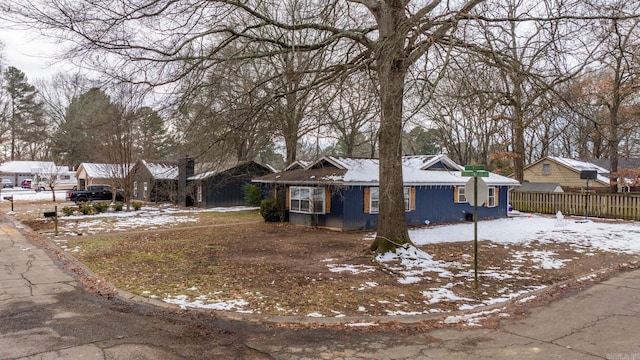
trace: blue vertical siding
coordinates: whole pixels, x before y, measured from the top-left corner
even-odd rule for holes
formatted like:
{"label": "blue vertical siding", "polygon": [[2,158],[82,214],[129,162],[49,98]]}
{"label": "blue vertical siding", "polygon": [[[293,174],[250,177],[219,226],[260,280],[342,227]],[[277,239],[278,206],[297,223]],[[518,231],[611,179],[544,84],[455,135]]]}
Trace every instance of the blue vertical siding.
{"label": "blue vertical siding", "polygon": [[[339,189],[332,189],[331,206],[330,214],[313,214],[289,213],[289,222],[298,225],[324,227],[345,230],[353,230],[376,229],[379,215],[364,213],[364,186],[351,186]],[[454,186],[416,186],[416,209],[405,213],[408,225],[422,225],[427,222],[435,223],[465,221],[468,214],[473,214],[473,207],[467,203],[454,203]],[[480,219],[503,217],[507,215],[508,187],[500,187],[498,197],[499,205],[495,207],[478,207],[478,215]]]}
{"label": "blue vertical siding", "polygon": [[[454,186],[421,186],[416,188],[416,210],[407,212],[407,223],[410,225],[421,225],[426,223],[427,221],[431,223],[465,221],[468,214],[472,214],[475,208],[467,203],[454,203]],[[491,207],[486,207],[482,206],[478,207],[478,217],[481,219],[503,217],[507,215],[507,187],[500,187],[498,197],[499,206]]]}

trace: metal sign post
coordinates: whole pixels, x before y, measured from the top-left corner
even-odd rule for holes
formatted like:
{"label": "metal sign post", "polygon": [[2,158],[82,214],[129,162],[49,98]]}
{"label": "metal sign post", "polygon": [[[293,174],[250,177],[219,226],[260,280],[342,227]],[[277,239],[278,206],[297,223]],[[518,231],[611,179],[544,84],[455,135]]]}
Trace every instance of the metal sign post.
{"label": "metal sign post", "polygon": [[589,189],[589,180],[592,180],[597,179],[597,175],[598,175],[596,170],[582,170],[580,174],[580,178],[582,179],[586,179],[586,187],[584,199],[585,203],[585,219],[586,221],[588,217]]}
{"label": "metal sign post", "polygon": [[488,196],[488,186],[480,177],[489,177],[489,172],[484,170],[484,165],[467,165],[460,175],[467,177],[473,177],[465,184],[465,196],[467,200],[474,208],[473,216],[474,226],[474,289],[478,289],[479,284],[478,277],[478,231],[477,227],[478,219],[478,207],[479,201],[482,205],[487,200]]}

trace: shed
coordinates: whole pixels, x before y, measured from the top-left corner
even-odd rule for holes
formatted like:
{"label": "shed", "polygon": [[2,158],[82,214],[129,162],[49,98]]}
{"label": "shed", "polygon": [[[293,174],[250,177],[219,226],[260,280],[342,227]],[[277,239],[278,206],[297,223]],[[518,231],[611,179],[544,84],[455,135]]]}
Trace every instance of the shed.
{"label": "shed", "polygon": [[271,168],[253,161],[244,162],[222,165],[208,171],[195,174],[187,178],[188,187],[193,192],[192,196],[195,206],[206,208],[215,207],[234,206],[245,205],[246,201],[244,195],[244,187],[250,183],[253,178],[259,177],[273,173]]}
{"label": "shed", "polygon": [[529,192],[547,192],[560,193],[564,192],[562,188],[559,183],[550,183],[534,182],[525,181],[521,185],[516,191]]}

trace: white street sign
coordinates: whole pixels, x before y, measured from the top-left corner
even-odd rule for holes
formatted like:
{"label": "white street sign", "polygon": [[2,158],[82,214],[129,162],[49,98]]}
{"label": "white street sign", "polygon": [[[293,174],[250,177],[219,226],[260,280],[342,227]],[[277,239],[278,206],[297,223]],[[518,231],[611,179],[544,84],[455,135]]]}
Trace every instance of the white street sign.
{"label": "white street sign", "polygon": [[[475,178],[470,178],[467,182],[464,187],[465,191],[465,197],[467,201],[470,205],[475,206],[473,205],[482,206],[488,199],[488,195],[489,193],[487,185],[481,177]],[[474,192],[475,194],[474,185],[474,179],[477,179],[477,199],[478,203],[474,205]]]}

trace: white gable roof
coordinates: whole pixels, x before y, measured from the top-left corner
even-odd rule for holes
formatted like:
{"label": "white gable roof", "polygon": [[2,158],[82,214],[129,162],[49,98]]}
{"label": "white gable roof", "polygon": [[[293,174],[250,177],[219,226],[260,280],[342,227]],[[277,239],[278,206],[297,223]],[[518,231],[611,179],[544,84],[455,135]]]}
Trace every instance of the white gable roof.
{"label": "white gable roof", "polygon": [[312,163],[308,161],[301,160],[297,160],[287,166],[284,170],[285,171],[286,171],[299,168],[305,168],[309,167]]}
{"label": "white gable roof", "polygon": [[592,163],[566,158],[558,157],[553,157],[551,156],[548,158],[569,168],[573,169],[578,172],[586,170],[596,171],[598,175],[597,180],[606,184],[610,182],[608,175],[608,170],[601,167]]}
{"label": "white gable roof", "polygon": [[151,174],[155,179],[164,180],[174,180],[178,178],[179,174],[179,167],[176,165],[171,165],[156,163],[150,163],[142,160],[143,165],[148,169]]}
{"label": "white gable roof", "polygon": [[43,169],[55,169],[56,167],[53,162],[43,161],[10,161],[0,165],[0,172],[5,173],[13,173],[34,174]]}
{"label": "white gable roof", "polygon": [[[403,170],[403,183],[413,185],[463,185],[471,178],[461,176],[461,171],[465,168],[454,162],[445,155],[437,155],[435,156],[406,156],[402,158]],[[358,184],[367,185],[379,183],[379,159],[366,159],[344,158],[330,156],[326,157],[307,168],[312,168],[316,165],[320,165],[325,160],[340,169],[347,171],[342,175],[337,174],[325,176],[322,180],[346,183],[357,185]],[[492,185],[519,186],[519,182],[513,179],[489,172],[489,177],[484,179],[487,184]],[[456,170],[445,169],[428,169],[438,162]]]}
{"label": "white gable roof", "polygon": [[77,171],[84,170],[88,177],[98,179],[105,179],[117,177],[123,177],[127,174],[122,174],[122,167],[117,164],[91,163],[82,163]]}

